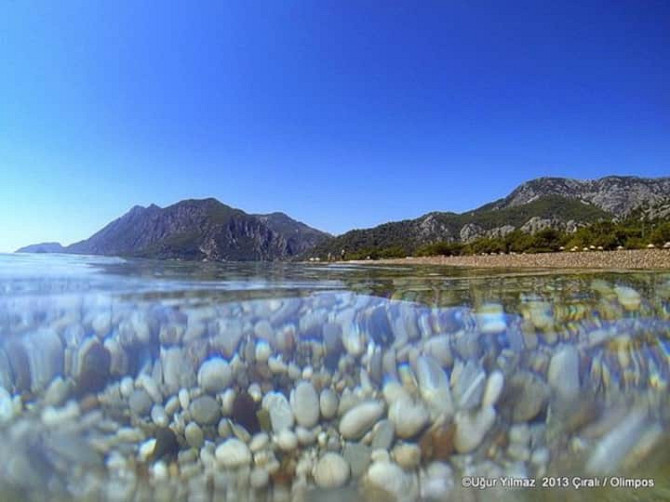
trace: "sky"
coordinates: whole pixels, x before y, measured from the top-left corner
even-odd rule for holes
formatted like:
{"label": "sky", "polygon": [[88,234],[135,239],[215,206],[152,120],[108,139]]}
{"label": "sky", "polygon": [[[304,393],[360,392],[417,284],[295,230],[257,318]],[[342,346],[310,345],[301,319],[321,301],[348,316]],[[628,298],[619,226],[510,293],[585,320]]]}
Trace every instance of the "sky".
{"label": "sky", "polygon": [[521,182],[544,175],[588,179],[613,174],[655,177],[670,174],[670,2],[649,0],[611,1],[369,1],[365,0],[275,1],[182,1],[0,0],[0,252],[8,252],[33,242],[56,241],[67,244],[84,239],[137,204],[166,206],[186,198],[212,197],[251,213],[282,211],[310,225],[335,234],[436,211],[465,211],[506,195]]}

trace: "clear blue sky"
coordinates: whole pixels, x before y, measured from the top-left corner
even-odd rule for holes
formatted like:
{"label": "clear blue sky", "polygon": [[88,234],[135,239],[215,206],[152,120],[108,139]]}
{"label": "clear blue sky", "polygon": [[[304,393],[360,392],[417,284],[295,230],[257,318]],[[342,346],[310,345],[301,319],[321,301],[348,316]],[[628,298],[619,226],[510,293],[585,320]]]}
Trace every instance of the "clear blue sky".
{"label": "clear blue sky", "polygon": [[609,174],[670,175],[670,2],[662,1],[392,1],[215,1],[209,2],[0,0],[0,252],[31,243],[56,239],[66,244],[86,237],[136,204],[168,205],[184,198],[212,196],[249,212],[282,211],[313,226],[335,233],[441,210],[464,211],[504,195],[524,180],[545,175],[591,178]]}

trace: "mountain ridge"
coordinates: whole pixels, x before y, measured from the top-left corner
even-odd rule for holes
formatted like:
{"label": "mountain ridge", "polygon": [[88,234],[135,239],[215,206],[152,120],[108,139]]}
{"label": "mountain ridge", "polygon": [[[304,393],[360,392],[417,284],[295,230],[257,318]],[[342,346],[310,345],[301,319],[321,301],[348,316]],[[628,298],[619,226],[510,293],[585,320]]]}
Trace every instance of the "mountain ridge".
{"label": "mountain ridge", "polygon": [[439,242],[458,242],[467,243],[480,238],[499,238],[516,231],[534,234],[548,227],[572,233],[583,226],[602,221],[613,221],[639,212],[640,218],[668,217],[670,213],[670,177],[652,178],[614,175],[592,180],[552,177],[535,178],[519,185],[506,196],[464,213],[433,211],[416,218],[384,223],[373,228],[356,229],[334,236],[308,226],[279,211],[266,214],[251,214],[224,204],[213,198],[183,200],[163,208],[153,204],[146,207],[136,206],[85,240],[63,247],[56,243],[44,243],[21,248],[16,252],[55,252],[114,255],[136,257],[223,261],[234,260],[287,260],[312,256],[340,256],[341,251],[360,252],[368,249],[395,248],[401,253],[410,253],[423,245]]}
{"label": "mountain ridge", "polygon": [[[290,218],[282,213],[280,229],[273,212],[269,215],[253,215],[224,204],[214,198],[186,199],[162,208],[154,204],[145,207],[137,205],[121,216],[109,223],[89,238],[62,248],[62,253],[111,255],[152,258],[172,258],[196,260],[229,261],[289,259],[307,250],[329,235]],[[30,245],[17,251],[28,252]]]}

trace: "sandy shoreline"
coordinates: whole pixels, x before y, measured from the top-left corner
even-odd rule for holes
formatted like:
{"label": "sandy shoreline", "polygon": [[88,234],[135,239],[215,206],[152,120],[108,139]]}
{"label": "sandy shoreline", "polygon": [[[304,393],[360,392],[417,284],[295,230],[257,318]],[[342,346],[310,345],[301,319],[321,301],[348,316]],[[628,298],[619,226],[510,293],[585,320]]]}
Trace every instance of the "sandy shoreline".
{"label": "sandy shoreline", "polygon": [[647,269],[670,270],[670,250],[658,249],[636,250],[575,252],[567,252],[532,254],[502,255],[474,256],[455,256],[413,257],[397,259],[363,260],[346,262],[361,264],[412,264],[483,268],[541,268],[574,269],[614,269],[618,270]]}

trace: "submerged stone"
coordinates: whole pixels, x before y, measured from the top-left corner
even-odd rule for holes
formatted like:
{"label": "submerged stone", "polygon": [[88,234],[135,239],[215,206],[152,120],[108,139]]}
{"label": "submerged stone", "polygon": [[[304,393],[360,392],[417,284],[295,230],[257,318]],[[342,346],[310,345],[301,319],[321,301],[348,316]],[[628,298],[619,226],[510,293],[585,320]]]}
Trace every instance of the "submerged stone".
{"label": "submerged stone", "polygon": [[259,406],[247,391],[242,391],[235,396],[232,409],[232,417],[233,421],[241,425],[251,434],[255,434],[261,430],[261,426],[257,414]]}

